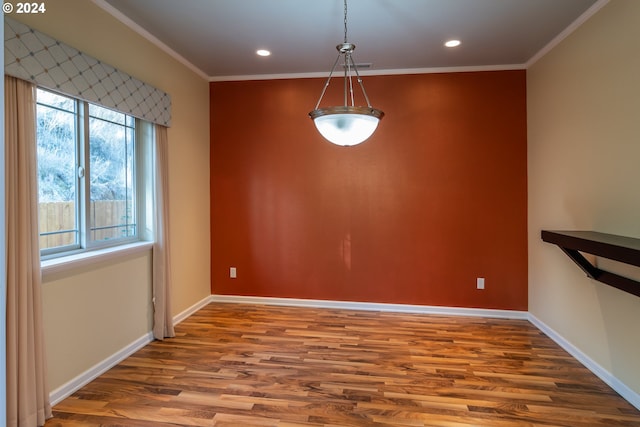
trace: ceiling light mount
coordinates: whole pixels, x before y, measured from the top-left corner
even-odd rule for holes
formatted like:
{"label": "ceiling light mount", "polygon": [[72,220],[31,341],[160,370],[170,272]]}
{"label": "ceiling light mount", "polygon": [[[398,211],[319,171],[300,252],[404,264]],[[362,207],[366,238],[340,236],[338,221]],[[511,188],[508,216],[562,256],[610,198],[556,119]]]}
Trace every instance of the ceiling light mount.
{"label": "ceiling light mount", "polygon": [[[371,136],[376,129],[380,120],[385,115],[382,111],[372,107],[367,95],[356,65],[351,55],[355,49],[355,45],[347,41],[347,0],[344,0],[344,42],[337,45],[338,55],[329,74],[315,108],[309,114],[317,129],[325,139],[337,145],[346,146],[356,145],[364,141]],[[340,58],[343,58],[344,74],[344,105],[320,108],[321,103]],[[355,103],[353,79],[354,75],[361,89],[367,106],[356,106]]]}
{"label": "ceiling light mount", "polygon": [[336,49],[341,53],[339,54],[344,54],[348,53],[351,54],[355,49],[355,45],[351,43],[344,42],[336,46]]}

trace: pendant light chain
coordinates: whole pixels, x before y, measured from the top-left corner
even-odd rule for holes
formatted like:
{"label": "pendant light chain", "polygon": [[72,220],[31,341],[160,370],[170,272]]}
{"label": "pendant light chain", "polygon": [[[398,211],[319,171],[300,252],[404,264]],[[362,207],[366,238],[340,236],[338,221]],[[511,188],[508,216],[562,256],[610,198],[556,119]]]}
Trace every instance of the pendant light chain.
{"label": "pendant light chain", "polygon": [[[345,69],[344,78],[344,106],[348,105],[349,98],[351,106],[355,106],[355,101],[351,76],[352,64],[354,69],[356,68],[351,55],[351,50],[346,50],[344,53],[344,65]],[[348,44],[347,29],[348,28],[347,23],[348,19],[347,18],[348,13],[347,0],[344,0],[344,45]]]}
{"label": "pendant light chain", "polygon": [[347,0],[344,0],[344,43],[347,43]]}
{"label": "pendant light chain", "polygon": [[[350,51],[344,51],[344,105],[347,106],[348,104],[348,93],[352,94],[351,95],[351,105],[354,105],[354,100],[353,96],[352,83],[350,78],[351,70],[351,58]],[[348,43],[347,38],[347,0],[344,0],[344,41],[345,45]]]}

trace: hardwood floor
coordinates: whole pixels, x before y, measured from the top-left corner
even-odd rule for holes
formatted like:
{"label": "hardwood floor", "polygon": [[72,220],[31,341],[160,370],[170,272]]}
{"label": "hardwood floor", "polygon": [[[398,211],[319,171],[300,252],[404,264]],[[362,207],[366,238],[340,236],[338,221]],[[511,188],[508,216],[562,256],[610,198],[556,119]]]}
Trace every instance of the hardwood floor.
{"label": "hardwood floor", "polygon": [[54,417],[45,426],[115,425],[126,426],[456,426],[556,426],[579,427],[640,426],[640,412],[617,394],[527,321],[233,304],[211,304],[177,326],[175,338],[152,343],[54,407]]}

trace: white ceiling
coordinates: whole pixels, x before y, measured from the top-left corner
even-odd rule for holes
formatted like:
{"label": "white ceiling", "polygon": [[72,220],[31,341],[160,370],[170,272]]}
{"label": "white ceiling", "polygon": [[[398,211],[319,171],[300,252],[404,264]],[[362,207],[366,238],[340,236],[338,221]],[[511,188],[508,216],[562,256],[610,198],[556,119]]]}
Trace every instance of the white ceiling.
{"label": "white ceiling", "polygon": [[[362,69],[362,74],[380,74],[396,72],[420,72],[434,68],[523,68],[551,43],[561,37],[604,5],[609,0],[348,0],[348,41],[357,46],[353,56],[357,64],[371,63],[371,69]],[[93,0],[100,6],[129,26],[153,41],[209,80],[227,80],[309,75],[326,76],[337,55],[335,46],[344,40],[343,0]],[[444,48],[443,42],[452,38],[461,39],[462,45],[456,48]],[[259,57],[254,52],[261,48],[273,51],[270,57]]]}

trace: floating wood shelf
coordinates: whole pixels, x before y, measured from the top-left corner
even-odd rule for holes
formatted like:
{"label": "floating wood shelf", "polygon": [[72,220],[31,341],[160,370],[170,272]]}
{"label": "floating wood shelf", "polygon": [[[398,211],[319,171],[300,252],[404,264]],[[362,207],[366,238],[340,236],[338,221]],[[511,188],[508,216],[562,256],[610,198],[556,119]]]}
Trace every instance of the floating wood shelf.
{"label": "floating wood shelf", "polygon": [[566,254],[585,272],[588,277],[640,297],[640,282],[600,269],[587,260],[580,252],[582,252],[640,267],[640,239],[589,231],[554,231],[542,230],[541,237],[543,241],[555,244]]}

